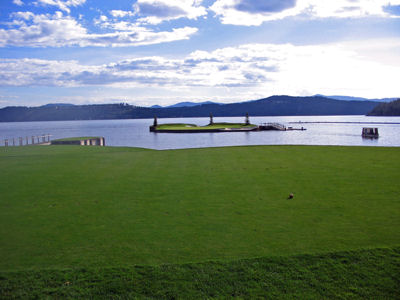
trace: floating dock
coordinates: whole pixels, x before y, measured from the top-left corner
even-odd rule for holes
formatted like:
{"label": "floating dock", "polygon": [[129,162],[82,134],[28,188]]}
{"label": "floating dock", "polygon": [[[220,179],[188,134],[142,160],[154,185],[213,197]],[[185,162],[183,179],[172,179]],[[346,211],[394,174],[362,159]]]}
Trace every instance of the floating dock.
{"label": "floating dock", "polygon": [[362,130],[362,137],[365,138],[370,138],[372,139],[379,138],[378,128],[368,128],[364,127]]}
{"label": "floating dock", "polygon": [[[300,128],[286,127],[285,125],[278,123],[263,123],[257,126],[255,125],[252,127],[243,127],[239,128],[229,127],[229,125],[227,122],[226,127],[220,128],[210,128],[202,127],[194,129],[185,128],[179,129],[159,129],[153,125],[149,127],[150,132],[167,133],[199,133],[222,132],[239,132],[262,131],[272,131],[270,130],[279,131],[283,131],[298,130],[302,131],[307,129],[302,127]],[[192,127],[196,125],[194,125],[187,127]]]}
{"label": "floating dock", "polygon": [[267,130],[274,130],[283,131],[298,130],[303,131],[307,129],[303,127],[299,128],[287,127],[285,125],[278,123],[263,123],[258,126],[258,130],[262,131]]}

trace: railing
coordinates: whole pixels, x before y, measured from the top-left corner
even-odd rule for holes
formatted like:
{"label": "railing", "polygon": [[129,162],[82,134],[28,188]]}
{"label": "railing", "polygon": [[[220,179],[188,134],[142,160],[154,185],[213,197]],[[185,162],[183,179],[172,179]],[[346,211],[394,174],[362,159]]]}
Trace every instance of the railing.
{"label": "railing", "polygon": [[27,137],[29,136],[24,137],[12,138],[8,139],[4,139],[4,145],[5,147],[12,146],[19,146],[41,144],[49,143],[50,141],[50,134],[42,134],[44,135],[33,136]]}
{"label": "railing", "polygon": [[286,130],[286,126],[282,124],[278,123],[262,123],[261,122],[260,127],[271,127],[276,129],[277,130]]}

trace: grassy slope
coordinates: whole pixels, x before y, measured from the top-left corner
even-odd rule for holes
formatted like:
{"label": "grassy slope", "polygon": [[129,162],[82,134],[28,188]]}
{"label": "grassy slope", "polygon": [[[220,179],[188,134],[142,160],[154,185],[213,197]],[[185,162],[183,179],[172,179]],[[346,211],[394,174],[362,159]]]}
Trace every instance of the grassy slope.
{"label": "grassy slope", "polygon": [[[85,265],[108,265],[177,263],[215,259],[233,259],[269,255],[327,251],[400,244],[400,203],[399,199],[400,165],[400,148],[314,147],[247,147],[166,151],[140,151],[124,148],[107,148],[55,147],[9,148],[1,152],[0,249],[0,269]],[[286,199],[289,193],[296,194],[293,202]]]}
{"label": "grassy slope", "polygon": [[319,255],[302,255],[291,257],[280,257],[249,259],[226,262],[211,262],[177,265],[143,266],[116,268],[67,269],[0,273],[0,297],[5,298],[41,299],[50,297],[54,298],[111,299],[151,298],[158,299],[207,299],[211,298],[228,299],[235,297],[257,299],[271,298],[324,299],[399,299],[400,248],[351,251]]}
{"label": "grassy slope", "polygon": [[[98,147],[49,146],[45,147],[28,147],[2,148],[0,154],[1,183],[0,212],[0,270],[7,273],[0,280],[13,275],[7,271],[32,269],[33,274],[48,274],[42,269],[127,267],[135,265],[152,265],[195,262],[211,260],[228,261],[243,258],[310,253],[325,253],[350,249],[390,247],[400,244],[400,187],[400,148],[275,146],[261,147],[240,147],[157,151],[127,148]],[[398,258],[389,263],[399,273],[399,263]],[[343,267],[332,265],[330,272],[341,273]],[[371,262],[376,273],[380,269],[379,260]],[[286,199],[290,192],[296,194],[293,200]]]}
{"label": "grassy slope", "polygon": [[157,126],[157,130],[179,130],[183,129],[188,130],[193,130],[212,129],[235,128],[246,128],[255,127],[257,126],[252,124],[246,125],[242,123],[214,123],[213,125],[199,126],[191,124],[183,124],[179,123],[175,124],[173,123],[171,124],[161,124]]}

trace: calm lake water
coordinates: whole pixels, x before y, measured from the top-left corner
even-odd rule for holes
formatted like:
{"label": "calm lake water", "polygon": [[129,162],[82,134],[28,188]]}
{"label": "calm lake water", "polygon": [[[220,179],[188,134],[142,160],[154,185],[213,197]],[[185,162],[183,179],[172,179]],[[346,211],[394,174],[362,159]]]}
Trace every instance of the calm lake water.
{"label": "calm lake water", "polygon": [[[79,121],[22,122],[0,123],[0,145],[4,147],[4,140],[15,138],[17,145],[19,137],[23,137],[25,142],[25,137],[35,136],[45,134],[50,134],[52,139],[81,136],[104,136],[107,146],[122,146],[139,147],[155,149],[172,149],[229,146],[250,145],[340,145],[375,146],[400,146],[400,117],[335,116],[290,116],[286,117],[251,117],[250,121],[254,124],[276,122],[296,128],[305,127],[307,131],[268,131],[254,132],[178,134],[168,133],[149,133],[149,126],[153,124],[153,119],[107,120]],[[210,118],[180,118],[178,119],[158,119],[158,123],[191,123],[201,125],[207,125]],[[379,127],[380,139],[363,139],[361,135],[362,127]],[[244,117],[215,117],[213,122],[244,122]],[[371,124],[310,123],[299,124],[290,122],[306,122],[365,122]],[[399,124],[373,124],[374,122],[391,123]]]}

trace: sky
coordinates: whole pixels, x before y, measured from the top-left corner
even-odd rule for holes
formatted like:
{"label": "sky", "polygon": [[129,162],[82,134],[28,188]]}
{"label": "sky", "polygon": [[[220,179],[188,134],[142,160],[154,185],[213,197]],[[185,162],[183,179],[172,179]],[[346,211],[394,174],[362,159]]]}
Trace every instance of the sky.
{"label": "sky", "polygon": [[207,101],[230,103],[259,99],[274,95],[308,96],[317,94],[350,96],[370,98],[400,98],[400,0],[162,0],[0,0],[0,107],[13,106],[38,106],[50,103],[93,104],[110,103],[127,103],[140,106],[169,105],[184,101],[200,102]]}

